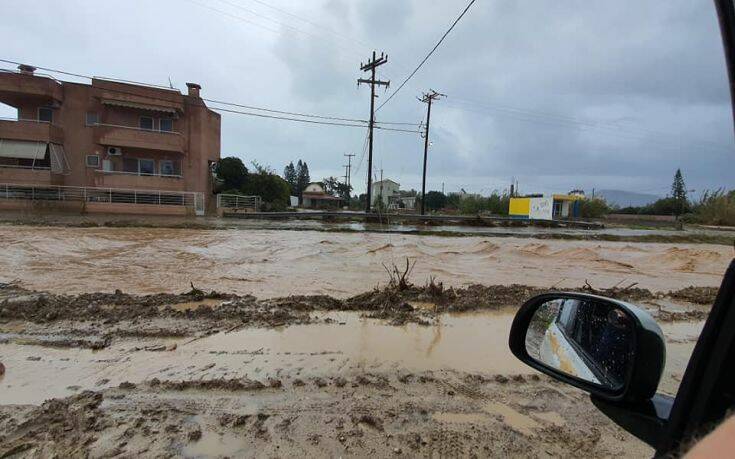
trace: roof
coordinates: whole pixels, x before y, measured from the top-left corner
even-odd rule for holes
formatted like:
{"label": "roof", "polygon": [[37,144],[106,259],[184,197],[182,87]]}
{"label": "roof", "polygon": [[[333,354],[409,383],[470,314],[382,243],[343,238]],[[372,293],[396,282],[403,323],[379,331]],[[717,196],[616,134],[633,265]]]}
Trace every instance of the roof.
{"label": "roof", "polygon": [[306,198],[318,200],[342,200],[342,198],[337,197],[330,195],[326,193],[319,193],[305,192],[303,193],[302,194],[302,198]]}
{"label": "roof", "polygon": [[374,186],[381,183],[387,183],[389,182],[394,184],[398,186],[400,186],[400,184],[392,180],[388,179],[384,179],[384,180],[373,182],[373,186]]}

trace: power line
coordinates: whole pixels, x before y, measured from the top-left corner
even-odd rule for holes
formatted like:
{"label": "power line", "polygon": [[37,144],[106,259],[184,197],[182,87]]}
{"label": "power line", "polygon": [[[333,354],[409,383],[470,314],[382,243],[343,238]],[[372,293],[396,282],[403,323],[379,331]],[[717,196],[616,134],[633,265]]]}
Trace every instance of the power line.
{"label": "power line", "polygon": [[370,48],[370,46],[361,41],[345,35],[339,33],[329,28],[309,20],[305,18],[269,4],[263,1],[259,0],[250,0],[256,3],[306,23],[314,27],[322,29],[338,37],[352,41],[357,44],[365,48]]}
{"label": "power line", "polygon": [[[310,124],[327,125],[347,127],[365,127],[366,120],[292,112],[273,109],[211,99],[202,98],[203,101],[207,101],[211,103],[231,106],[291,116],[277,116],[211,106],[207,107],[207,104],[192,104],[206,107],[218,111],[270,119],[276,119]],[[33,66],[39,69],[45,71],[91,80],[98,79],[103,79],[111,81],[122,82],[144,86],[157,87],[151,84],[118,79],[96,77],[47,67]],[[375,126],[376,129],[399,132],[408,132],[410,133],[417,132],[404,129],[381,127],[383,126]],[[105,88],[106,91],[129,95],[140,95],[133,92],[119,89]],[[21,65],[20,62],[4,59],[0,59],[0,62],[17,65]],[[294,118],[293,116],[298,116],[304,118],[314,118],[320,120],[333,120],[331,121],[319,121],[306,119]],[[169,102],[169,100],[153,96],[148,98]],[[171,88],[160,88],[169,90]]]}
{"label": "power line", "polygon": [[398,87],[377,109],[378,111],[393,98],[401,89],[417,72],[441,44],[448,35],[467,12],[471,6],[475,3],[476,0],[471,0],[459,16],[455,20],[450,27],[426,56],[418,65]]}
{"label": "power line", "polygon": [[341,121],[363,123],[368,123],[367,120],[329,116],[309,114],[296,112],[292,112],[265,108],[235,103],[222,101],[206,98],[202,98],[202,100],[213,103],[232,106],[249,109],[295,116],[306,117],[321,119]]}

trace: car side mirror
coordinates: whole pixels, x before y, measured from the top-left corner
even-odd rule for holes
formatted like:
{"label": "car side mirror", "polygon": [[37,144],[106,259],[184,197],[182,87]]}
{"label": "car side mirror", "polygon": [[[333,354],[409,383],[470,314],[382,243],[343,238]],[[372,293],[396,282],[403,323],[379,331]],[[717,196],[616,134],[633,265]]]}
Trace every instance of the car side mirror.
{"label": "car side mirror", "polygon": [[665,344],[661,329],[647,312],[628,303],[594,295],[577,293],[550,293],[537,296],[527,301],[516,314],[511,329],[509,342],[512,353],[523,362],[548,375],[610,401],[638,401],[651,399],[656,392],[664,366],[665,358]]}

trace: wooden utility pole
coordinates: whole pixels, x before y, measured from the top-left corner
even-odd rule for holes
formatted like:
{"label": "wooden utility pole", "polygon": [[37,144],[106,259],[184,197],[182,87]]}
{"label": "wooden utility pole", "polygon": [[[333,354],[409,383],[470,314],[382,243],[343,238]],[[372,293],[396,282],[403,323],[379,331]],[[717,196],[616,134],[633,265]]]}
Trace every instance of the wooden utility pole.
{"label": "wooden utility pole", "polygon": [[368,166],[368,170],[366,213],[371,213],[371,197],[372,175],[373,136],[375,104],[375,85],[389,87],[390,81],[384,81],[376,80],[376,68],[388,62],[388,57],[381,52],[379,59],[374,50],[371,59],[365,64],[361,64],[360,70],[367,72],[371,72],[371,79],[365,79],[362,78],[358,79],[358,86],[362,83],[370,85],[371,89],[370,109],[369,130],[369,143]]}
{"label": "wooden utility pole", "polygon": [[424,148],[423,171],[422,185],[421,206],[420,211],[421,215],[425,215],[425,194],[426,180],[427,160],[429,141],[429,136],[430,118],[432,101],[436,100],[445,95],[432,90],[429,92],[424,94],[420,101],[427,104],[427,112],[426,127],[424,135],[425,143]]}
{"label": "wooden utility pole", "polygon": [[355,156],[354,154],[344,154],[344,156],[348,158],[348,163],[349,164],[342,166],[346,168],[345,181],[346,184],[349,188],[351,181],[351,158]]}

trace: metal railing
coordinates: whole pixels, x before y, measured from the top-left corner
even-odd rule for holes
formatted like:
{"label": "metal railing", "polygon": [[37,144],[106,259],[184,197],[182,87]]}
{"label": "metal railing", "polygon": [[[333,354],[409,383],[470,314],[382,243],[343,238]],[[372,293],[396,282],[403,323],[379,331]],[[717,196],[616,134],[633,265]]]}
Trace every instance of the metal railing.
{"label": "metal railing", "polygon": [[134,126],[120,125],[104,123],[96,122],[98,123],[87,123],[85,120],[85,125],[89,127],[104,127],[119,128],[138,131],[156,133],[169,134],[178,135],[182,135],[180,132],[171,130],[170,131],[166,130],[156,129],[150,128],[152,129],[143,128],[139,126]]}
{"label": "metal railing", "polygon": [[246,196],[230,194],[217,194],[217,208],[224,208],[238,210],[249,210],[256,211],[260,210],[261,204],[261,196]]}
{"label": "metal railing", "polygon": [[30,185],[0,184],[0,199],[15,200],[50,201],[64,201],[71,202],[141,204],[168,206],[180,206],[192,208],[197,215],[204,215],[204,198],[202,193],[196,192],[189,192],[111,188],[60,186],[48,185],[41,186]]}
{"label": "metal railing", "polygon": [[37,165],[27,166],[18,165],[0,164],[0,168],[22,169],[33,170],[37,170],[48,171],[52,168],[49,166],[41,166]]}
{"label": "metal railing", "polygon": [[56,125],[55,123],[47,121],[42,120],[25,118],[9,117],[0,117],[0,121],[19,122],[27,122],[38,123],[43,124]]}
{"label": "metal railing", "polygon": [[96,169],[95,172],[98,173],[110,175],[128,175],[132,176],[155,177],[169,178],[180,179],[184,176],[180,174],[172,174],[150,173],[135,172],[117,171],[112,171],[100,169]]}

